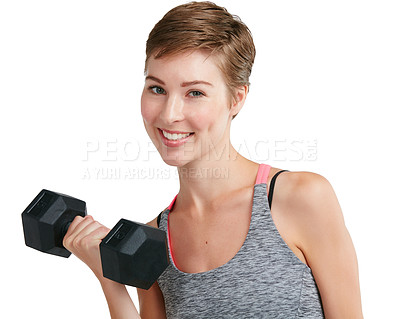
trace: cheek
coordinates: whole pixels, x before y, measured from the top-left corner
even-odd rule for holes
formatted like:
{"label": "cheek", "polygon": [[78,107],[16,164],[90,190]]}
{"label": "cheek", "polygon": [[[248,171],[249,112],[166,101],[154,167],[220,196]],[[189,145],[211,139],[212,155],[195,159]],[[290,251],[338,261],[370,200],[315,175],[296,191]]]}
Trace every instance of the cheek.
{"label": "cheek", "polygon": [[211,104],[206,107],[200,107],[199,110],[189,112],[185,117],[190,116],[190,120],[192,128],[201,131],[213,131],[221,129],[224,129],[229,118],[229,110],[227,105],[225,101],[218,101]]}
{"label": "cheek", "polygon": [[198,110],[194,110],[193,108],[189,109],[189,107],[186,113],[185,111],[185,118],[187,122],[193,131],[197,131],[197,133],[204,133],[208,131],[210,126],[212,126],[216,119],[215,118],[215,113],[214,113],[208,108],[201,108]]}
{"label": "cheek", "polygon": [[190,125],[195,131],[199,131],[203,130],[210,124],[209,115],[205,112],[192,112],[190,115]]}
{"label": "cheek", "polygon": [[149,99],[142,95],[141,102],[141,114],[144,121],[144,122],[148,123],[152,123],[156,117],[156,108],[153,103],[150,103]]}

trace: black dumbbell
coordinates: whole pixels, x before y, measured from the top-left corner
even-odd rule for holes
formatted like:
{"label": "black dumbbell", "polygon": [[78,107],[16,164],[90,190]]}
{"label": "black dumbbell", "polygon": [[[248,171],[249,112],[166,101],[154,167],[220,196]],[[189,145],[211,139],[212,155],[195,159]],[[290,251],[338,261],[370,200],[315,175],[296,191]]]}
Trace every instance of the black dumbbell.
{"label": "black dumbbell", "polygon": [[[145,289],[149,289],[169,264],[166,236],[165,231],[143,224],[121,219],[100,243],[100,250],[103,273],[104,277],[123,284]],[[72,254],[63,246],[62,242],[70,224],[76,216],[86,216],[86,203],[76,198],[46,190],[42,190],[22,213],[23,227],[26,245],[43,252],[64,257],[68,257]]]}

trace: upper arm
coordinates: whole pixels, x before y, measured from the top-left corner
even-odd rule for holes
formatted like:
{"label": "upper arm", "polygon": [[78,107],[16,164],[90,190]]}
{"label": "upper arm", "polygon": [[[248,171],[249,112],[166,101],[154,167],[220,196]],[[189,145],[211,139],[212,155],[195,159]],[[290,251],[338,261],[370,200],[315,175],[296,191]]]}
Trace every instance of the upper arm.
{"label": "upper arm", "polygon": [[326,318],[362,318],[361,301],[358,274],[358,265],[355,250],[350,236],[346,227],[340,206],[331,184],[323,177],[317,174],[305,172],[299,172],[294,180],[289,201],[295,214],[293,214],[298,232],[298,245],[305,257],[312,271],[321,295]]}
{"label": "upper arm", "polygon": [[[139,289],[138,287],[137,291],[139,302],[140,310],[140,314],[141,318],[148,319],[159,318],[161,319],[166,317],[164,302],[164,298],[160,289],[156,281],[150,288],[149,290]],[[157,228],[157,218],[156,218],[148,223],[146,224]]]}

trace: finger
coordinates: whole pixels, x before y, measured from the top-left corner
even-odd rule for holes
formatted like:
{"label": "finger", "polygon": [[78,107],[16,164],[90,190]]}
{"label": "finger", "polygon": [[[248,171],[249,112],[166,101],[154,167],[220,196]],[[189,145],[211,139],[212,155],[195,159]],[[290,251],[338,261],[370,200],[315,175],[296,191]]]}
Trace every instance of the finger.
{"label": "finger", "polygon": [[71,234],[79,223],[85,218],[79,215],[78,215],[76,216],[75,217],[72,222],[68,228],[66,235],[66,236]]}
{"label": "finger", "polygon": [[110,231],[110,229],[102,225],[100,227],[95,230],[94,230],[92,234],[94,239],[96,239],[100,241],[104,239]]}
{"label": "finger", "polygon": [[[109,229],[102,225],[96,222],[92,224],[86,227],[84,231],[82,231],[79,235],[79,239],[78,237],[74,240],[74,244],[82,247],[83,246],[87,248],[89,247],[98,246],[104,237],[108,234],[109,230]],[[99,224],[98,225],[94,225],[94,224],[95,223]],[[87,233],[84,236],[83,233]]]}
{"label": "finger", "polygon": [[64,235],[63,243],[64,247],[67,247],[73,242],[80,231],[93,221],[93,219],[91,216],[87,216],[83,218],[81,216],[77,216],[73,221],[70,226],[65,236]]}
{"label": "finger", "polygon": [[[93,220],[89,223],[86,223],[85,227],[84,227],[78,231],[80,232],[76,234],[74,241],[78,241],[83,238],[86,237],[90,236],[93,237],[92,234],[95,231],[99,228],[103,227],[105,227],[98,222]],[[76,232],[78,228],[79,227],[77,227],[74,232]]]}
{"label": "finger", "polygon": [[71,236],[75,237],[78,234],[88,225],[93,222],[93,217],[89,215],[88,215],[81,219],[72,230],[71,232]]}

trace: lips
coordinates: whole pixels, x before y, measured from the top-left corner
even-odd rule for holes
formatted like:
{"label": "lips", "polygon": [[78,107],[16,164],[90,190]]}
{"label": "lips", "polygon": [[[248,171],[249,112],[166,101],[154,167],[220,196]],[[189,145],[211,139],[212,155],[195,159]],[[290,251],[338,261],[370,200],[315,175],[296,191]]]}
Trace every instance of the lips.
{"label": "lips", "polygon": [[170,140],[180,140],[180,139],[188,137],[191,133],[170,133],[163,130],[162,129],[163,136]]}
{"label": "lips", "polygon": [[160,135],[164,144],[167,146],[172,147],[176,147],[184,144],[187,140],[191,138],[191,136],[195,133],[191,132],[173,131],[162,129],[158,129]]}

